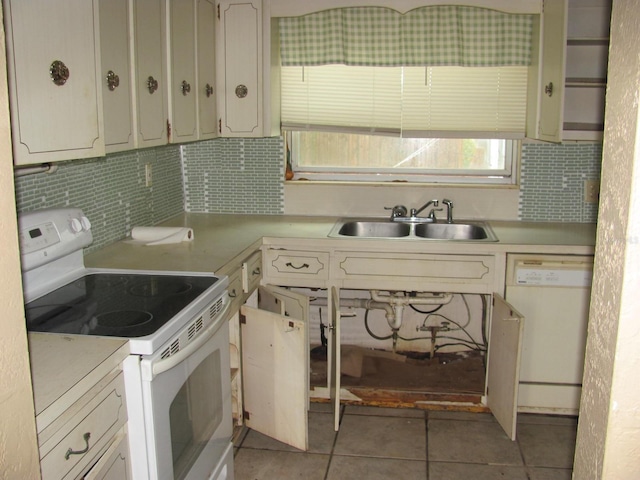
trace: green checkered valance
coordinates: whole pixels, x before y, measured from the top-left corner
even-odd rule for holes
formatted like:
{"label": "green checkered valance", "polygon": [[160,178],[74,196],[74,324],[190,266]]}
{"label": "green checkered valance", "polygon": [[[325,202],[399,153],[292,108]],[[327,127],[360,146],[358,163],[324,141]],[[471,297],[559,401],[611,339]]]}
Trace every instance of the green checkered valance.
{"label": "green checkered valance", "polygon": [[298,17],[279,18],[281,55],[281,65],[286,66],[312,66],[332,64],[342,64],[354,66],[525,66],[530,64],[530,54],[532,23],[532,15],[509,14],[483,8],[460,6],[431,6],[413,10],[403,14],[391,9],[378,7],[362,7],[333,9]]}

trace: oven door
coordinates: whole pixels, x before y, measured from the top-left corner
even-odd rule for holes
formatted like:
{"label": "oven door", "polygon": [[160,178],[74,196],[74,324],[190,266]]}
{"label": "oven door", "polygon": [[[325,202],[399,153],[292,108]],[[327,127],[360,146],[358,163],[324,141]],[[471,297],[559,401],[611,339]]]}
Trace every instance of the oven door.
{"label": "oven door", "polygon": [[[212,324],[184,349],[165,359],[160,358],[160,354],[142,357],[140,362],[149,474],[150,479],[200,480],[211,479],[215,470],[216,480],[233,479],[233,466],[229,459],[232,431],[231,397],[229,355],[229,328],[223,311]],[[220,465],[226,461],[231,464]]]}

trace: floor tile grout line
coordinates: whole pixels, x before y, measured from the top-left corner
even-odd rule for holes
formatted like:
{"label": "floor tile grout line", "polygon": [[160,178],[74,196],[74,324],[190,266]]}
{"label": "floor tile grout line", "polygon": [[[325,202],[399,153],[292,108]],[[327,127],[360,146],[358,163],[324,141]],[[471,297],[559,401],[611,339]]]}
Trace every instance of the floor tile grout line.
{"label": "floor tile grout line", "polygon": [[[324,476],[324,480],[328,480],[328,477],[331,466],[333,459],[336,445],[339,433],[339,429],[338,431],[334,432],[334,436],[330,452],[329,453],[329,458]],[[344,414],[345,408],[342,404],[340,407],[339,420],[339,425],[341,425]]]}
{"label": "floor tile grout line", "polygon": [[430,475],[429,474],[429,464],[430,466],[429,454],[429,411],[425,410],[424,414],[424,418],[425,426],[424,424],[425,438],[425,448],[426,462],[425,460],[426,468],[425,466],[426,472],[426,480],[429,480]]}

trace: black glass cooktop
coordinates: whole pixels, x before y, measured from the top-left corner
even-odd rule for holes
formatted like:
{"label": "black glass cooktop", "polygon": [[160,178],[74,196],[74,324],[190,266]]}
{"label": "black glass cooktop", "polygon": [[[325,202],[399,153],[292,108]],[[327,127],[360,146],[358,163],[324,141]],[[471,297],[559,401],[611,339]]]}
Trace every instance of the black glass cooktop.
{"label": "black glass cooktop", "polygon": [[87,275],[25,305],[28,331],[107,336],[134,338],[152,334],[216,282],[218,278],[210,276],[189,276],[96,273]]}

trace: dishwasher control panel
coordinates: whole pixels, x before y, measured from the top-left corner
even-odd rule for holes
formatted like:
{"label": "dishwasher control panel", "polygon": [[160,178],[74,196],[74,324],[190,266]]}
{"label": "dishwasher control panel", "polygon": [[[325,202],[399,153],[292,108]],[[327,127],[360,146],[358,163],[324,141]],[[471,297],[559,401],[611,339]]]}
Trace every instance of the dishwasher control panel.
{"label": "dishwasher control panel", "polygon": [[520,264],[515,268],[515,284],[520,285],[570,287],[589,287],[591,284],[592,274],[592,270],[584,267],[577,266],[573,268],[554,268],[553,266]]}

